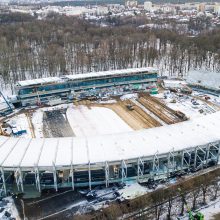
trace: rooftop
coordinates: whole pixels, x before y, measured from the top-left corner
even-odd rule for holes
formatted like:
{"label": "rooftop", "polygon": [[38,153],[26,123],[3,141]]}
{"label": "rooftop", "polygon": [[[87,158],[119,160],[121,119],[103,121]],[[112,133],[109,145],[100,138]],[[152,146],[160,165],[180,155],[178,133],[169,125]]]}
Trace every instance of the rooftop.
{"label": "rooftop", "polygon": [[149,156],[153,156],[157,152],[160,154],[168,152],[172,150],[177,151],[213,142],[220,141],[220,135],[219,131],[220,123],[220,111],[212,114],[204,116],[176,124],[153,128],[144,130],[94,136],[84,137],[52,138],[37,138],[33,139],[0,137],[0,166],[7,167],[33,167],[37,165],[40,167],[50,167],[54,164],[57,166],[68,166],[72,163],[74,165],[103,162],[108,161],[117,161]]}
{"label": "rooftop", "polygon": [[219,72],[215,72],[199,70],[191,70],[193,71],[189,71],[187,78],[187,82],[193,85],[199,85],[207,88],[210,89],[220,90],[220,74]]}
{"label": "rooftop", "polygon": [[67,80],[73,80],[86,79],[95,77],[99,77],[119,75],[130,74],[134,73],[147,72],[157,72],[157,69],[150,67],[147,67],[143,68],[134,68],[118,70],[114,70],[98,72],[93,72],[81,74],[67,75],[66,75],[59,77],[52,77],[37,79],[21,81],[18,81],[17,86],[28,86],[42,84],[46,84],[50,83],[61,82]]}

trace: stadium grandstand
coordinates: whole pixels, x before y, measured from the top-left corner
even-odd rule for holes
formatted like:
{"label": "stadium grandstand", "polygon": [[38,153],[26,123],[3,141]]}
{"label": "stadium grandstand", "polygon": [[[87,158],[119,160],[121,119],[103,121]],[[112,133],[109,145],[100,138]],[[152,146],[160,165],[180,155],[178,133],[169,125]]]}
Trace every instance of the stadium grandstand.
{"label": "stadium grandstand", "polygon": [[43,189],[52,187],[56,190],[62,187],[87,187],[91,189],[93,185],[98,185],[102,184],[107,186],[112,183],[133,180],[141,181],[151,179],[161,179],[166,178],[178,173],[183,172],[195,171],[214,164],[217,164],[219,159],[220,137],[219,129],[220,125],[220,111],[212,114],[171,125],[136,131],[98,136],[86,137],[50,138],[37,138],[33,139],[2,137],[0,139],[0,185],[6,194],[8,190],[15,191],[15,185],[17,191],[25,192],[28,185],[36,188],[39,192]]}
{"label": "stadium grandstand", "polygon": [[[24,106],[30,105],[38,103],[48,103],[51,98],[59,97],[63,99],[71,99],[78,94],[82,94],[82,92],[88,92],[89,90],[89,95],[99,95],[100,92],[106,91],[106,88],[113,87],[120,87],[121,90],[139,90],[143,89],[150,88],[157,82],[157,70],[148,66],[147,68],[134,68],[130,69],[116,70],[100,72],[96,72],[81,74],[70,75],[66,75],[59,77],[53,77],[37,79],[31,80],[19,81],[16,86],[18,101]],[[107,92],[111,93],[110,91]]]}

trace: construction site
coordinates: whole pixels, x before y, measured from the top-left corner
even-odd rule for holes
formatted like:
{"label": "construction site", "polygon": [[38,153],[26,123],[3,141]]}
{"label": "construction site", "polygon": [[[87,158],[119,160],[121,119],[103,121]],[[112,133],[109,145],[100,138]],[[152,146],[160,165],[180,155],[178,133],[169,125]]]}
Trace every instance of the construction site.
{"label": "construction site", "polygon": [[[34,110],[27,110],[21,114],[6,120],[4,120],[4,126],[9,123],[11,125],[4,132],[5,135],[14,135],[16,129],[12,129],[10,134],[10,127],[16,126],[16,122],[21,131],[23,126],[23,132],[21,135],[28,137],[61,137],[84,136],[98,135],[116,133],[150,128],[173,124],[188,120],[188,117],[183,112],[174,110],[169,107],[158,98],[151,96],[145,92],[140,94],[136,94],[130,98],[125,96],[125,99],[118,97],[111,98],[111,101],[96,101],[86,100],[76,101],[72,104],[60,105],[53,107],[46,107]],[[22,118],[21,123],[19,118]]]}
{"label": "construction site", "polygon": [[[144,89],[137,91],[128,91],[115,95],[105,88],[102,95],[85,95],[66,101],[49,103],[18,108],[10,114],[0,118],[1,125],[0,152],[0,187],[2,196],[11,193],[22,194],[23,199],[33,199],[33,203],[27,200],[27,204],[35,209],[38,203],[36,198],[45,196],[45,192],[64,192],[63,196],[68,204],[61,204],[52,199],[50,205],[42,200],[46,211],[35,214],[29,209],[31,218],[46,216],[53,218],[53,208],[66,209],[66,205],[74,212],[83,207],[86,213],[91,207],[97,209],[104,205],[106,201],[111,201],[127,199],[135,197],[137,193],[144,194],[150,189],[154,188],[155,183],[159,181],[167,182],[172,181],[178,177],[186,175],[217,165],[219,160],[220,146],[220,139],[218,129],[220,125],[220,96],[191,90],[191,93],[159,87],[158,91],[148,91]],[[77,199],[73,204],[70,195]],[[88,198],[92,198],[92,202],[87,203]],[[131,188],[125,186],[131,184]]]}

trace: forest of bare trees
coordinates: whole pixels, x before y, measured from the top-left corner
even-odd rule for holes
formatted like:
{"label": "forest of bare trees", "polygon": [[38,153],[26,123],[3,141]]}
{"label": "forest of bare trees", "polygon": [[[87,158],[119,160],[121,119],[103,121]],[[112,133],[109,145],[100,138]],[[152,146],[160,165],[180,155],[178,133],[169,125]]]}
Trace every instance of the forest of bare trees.
{"label": "forest of bare trees", "polygon": [[133,67],[154,66],[158,68],[161,75],[168,74],[174,76],[183,76],[192,68],[205,68],[217,71],[220,70],[220,31],[218,30],[195,37],[189,37],[186,35],[179,35],[178,32],[166,30],[150,30],[146,28],[138,28],[134,25],[130,25],[125,22],[121,25],[108,27],[101,27],[78,18],[61,16],[55,15],[43,20],[30,19],[29,21],[16,18],[20,22],[0,23],[0,65],[1,87],[4,91],[6,85],[13,93],[13,85],[19,80],[42,77],[55,76],[61,75],[113,69],[119,69]]}

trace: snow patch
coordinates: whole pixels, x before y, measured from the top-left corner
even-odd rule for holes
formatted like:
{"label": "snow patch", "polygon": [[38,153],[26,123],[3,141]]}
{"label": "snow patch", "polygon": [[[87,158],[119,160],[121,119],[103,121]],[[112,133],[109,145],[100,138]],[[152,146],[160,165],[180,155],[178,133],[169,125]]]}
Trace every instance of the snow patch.
{"label": "snow patch", "polygon": [[45,137],[43,135],[43,111],[41,109],[37,110],[37,111],[33,113],[32,120],[32,121],[34,127],[35,137],[37,138],[41,138]]}
{"label": "snow patch", "polygon": [[123,132],[132,131],[132,130],[116,113],[111,110],[107,108],[101,107],[91,107],[89,108],[85,106],[80,105],[80,106],[68,108],[66,113],[67,117],[68,120],[73,131],[76,136],[81,137],[97,135],[110,134]]}
{"label": "snow patch", "polygon": [[121,195],[122,198],[127,199],[133,199],[139,196],[146,194],[147,191],[148,193],[148,189],[144,187],[137,183],[134,183],[126,185],[123,189],[118,190],[118,191]]}

